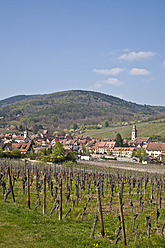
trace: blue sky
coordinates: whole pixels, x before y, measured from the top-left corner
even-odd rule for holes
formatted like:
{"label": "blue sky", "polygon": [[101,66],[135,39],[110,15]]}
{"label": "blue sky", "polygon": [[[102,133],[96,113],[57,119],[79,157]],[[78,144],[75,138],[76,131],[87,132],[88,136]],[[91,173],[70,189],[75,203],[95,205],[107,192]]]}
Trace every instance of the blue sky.
{"label": "blue sky", "polygon": [[79,89],[96,91],[119,97],[126,100],[142,104],[159,105],[165,106],[165,14],[165,0],[159,0],[56,0],[0,0],[0,99],[21,94],[44,94],[67,90]]}

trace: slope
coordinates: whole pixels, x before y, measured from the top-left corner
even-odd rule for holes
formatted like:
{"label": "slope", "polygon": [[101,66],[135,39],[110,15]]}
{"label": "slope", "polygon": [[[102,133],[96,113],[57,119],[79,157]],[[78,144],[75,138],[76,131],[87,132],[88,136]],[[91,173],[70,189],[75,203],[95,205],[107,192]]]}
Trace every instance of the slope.
{"label": "slope", "polygon": [[14,121],[20,123],[28,125],[28,127],[32,127],[37,124],[42,124],[46,128],[53,130],[59,128],[57,129],[68,128],[72,123],[87,124],[95,124],[102,123],[106,121],[112,122],[123,121],[138,120],[145,119],[151,116],[155,116],[159,117],[165,114],[165,107],[157,106],[141,105],[123,100],[119,98],[97,92],[77,90],[72,90],[70,91],[66,91],[50,94],[33,96],[33,98],[27,99],[10,104],[7,105],[0,108],[0,116],[3,117],[3,121],[8,122]]}

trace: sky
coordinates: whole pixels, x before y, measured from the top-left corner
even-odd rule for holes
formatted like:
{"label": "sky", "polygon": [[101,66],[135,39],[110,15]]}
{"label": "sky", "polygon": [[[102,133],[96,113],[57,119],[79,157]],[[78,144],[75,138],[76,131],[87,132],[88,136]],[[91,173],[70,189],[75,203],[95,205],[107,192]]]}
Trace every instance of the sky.
{"label": "sky", "polygon": [[0,100],[17,95],[45,94],[68,90],[86,90],[95,91],[118,97],[133,102],[141,104],[156,105],[165,106],[165,13],[165,0],[49,0],[0,0]]}

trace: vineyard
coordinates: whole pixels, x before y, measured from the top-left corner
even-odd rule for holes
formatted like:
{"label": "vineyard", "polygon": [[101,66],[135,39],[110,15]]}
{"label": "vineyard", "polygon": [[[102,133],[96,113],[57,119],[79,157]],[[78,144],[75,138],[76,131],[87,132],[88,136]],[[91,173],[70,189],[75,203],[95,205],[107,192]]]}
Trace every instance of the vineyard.
{"label": "vineyard", "polygon": [[[111,168],[98,169],[97,167],[81,166],[70,164],[61,165],[38,163],[33,163],[29,161],[15,160],[0,160],[0,201],[6,204],[17,204],[17,206],[24,206],[25,209],[29,209],[30,213],[46,218],[49,222],[58,223],[60,229],[60,223],[73,224],[77,225],[82,224],[84,229],[88,227],[86,234],[91,247],[97,246],[100,247],[120,247],[126,245],[129,247],[164,247],[165,223],[165,179],[163,175],[128,171]],[[77,236],[81,236],[81,229],[77,227]],[[80,243],[79,246],[75,243],[72,247],[83,247]]]}

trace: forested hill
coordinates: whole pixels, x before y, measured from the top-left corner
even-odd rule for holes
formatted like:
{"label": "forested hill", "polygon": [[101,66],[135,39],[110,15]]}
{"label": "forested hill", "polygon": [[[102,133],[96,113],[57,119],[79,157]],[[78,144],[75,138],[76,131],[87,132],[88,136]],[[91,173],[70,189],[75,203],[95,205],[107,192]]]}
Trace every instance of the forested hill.
{"label": "forested hill", "polygon": [[[20,123],[28,125],[30,127],[41,124],[45,128],[51,129],[52,130],[57,128],[59,129],[68,128],[72,123],[81,124],[100,124],[106,121],[110,122],[123,121],[138,120],[153,116],[165,115],[165,107],[152,106],[146,105],[141,105],[123,100],[119,98],[97,92],[77,90],[73,90],[71,91],[67,91],[59,92],[51,94],[31,96],[26,96],[16,97],[15,101],[0,108],[0,117],[7,122],[12,122],[20,124]],[[2,105],[2,101],[0,101],[0,105]],[[7,100],[6,103],[10,103]],[[20,98],[23,97],[23,100]]]}
{"label": "forested hill", "polygon": [[5,105],[14,103],[20,101],[30,99],[36,98],[38,95],[19,95],[11,97],[10,97],[3,100],[0,100],[0,107],[5,106]]}

